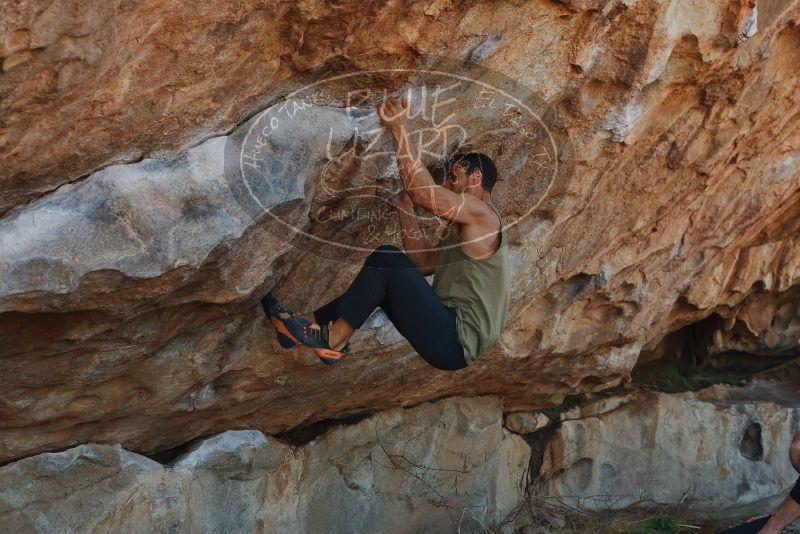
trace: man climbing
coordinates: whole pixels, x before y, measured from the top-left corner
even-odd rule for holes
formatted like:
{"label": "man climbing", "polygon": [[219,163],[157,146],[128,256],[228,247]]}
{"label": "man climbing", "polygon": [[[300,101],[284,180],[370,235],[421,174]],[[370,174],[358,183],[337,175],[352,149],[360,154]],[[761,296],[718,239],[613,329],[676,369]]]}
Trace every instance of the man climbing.
{"label": "man climbing", "polygon": [[[401,221],[404,252],[394,245],[382,245],[373,250],[349,287],[343,294],[306,316],[300,316],[281,306],[271,291],[262,300],[262,306],[275,327],[282,346],[287,348],[299,343],[311,347],[326,365],[336,363],[349,348],[348,340],[377,307],[381,307],[397,329],[430,365],[443,370],[457,370],[465,367],[477,358],[498,339],[506,321],[510,298],[510,273],[507,244],[500,213],[491,203],[491,191],[496,180],[496,169],[490,158],[480,153],[459,154],[448,164],[443,185],[437,185],[412,146],[407,128],[409,106],[407,96],[400,101],[390,97],[378,105],[378,115],[394,142],[398,167],[405,188],[391,200]],[[414,204],[449,222],[450,232],[434,246],[421,232],[413,212]],[[432,287],[423,277],[434,274]]]}
{"label": "man climbing", "polygon": [[[800,477],[790,492],[771,515],[764,516],[752,519],[743,525],[722,531],[718,534],[778,534],[791,523],[800,516]],[[800,474],[800,432],[794,435],[789,451],[789,459],[794,469]]]}

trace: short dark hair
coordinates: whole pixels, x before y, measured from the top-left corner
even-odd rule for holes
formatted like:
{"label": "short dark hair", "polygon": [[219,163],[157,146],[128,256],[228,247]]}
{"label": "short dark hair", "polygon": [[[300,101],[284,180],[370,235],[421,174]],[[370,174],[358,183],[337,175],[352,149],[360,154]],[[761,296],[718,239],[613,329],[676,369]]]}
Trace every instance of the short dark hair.
{"label": "short dark hair", "polygon": [[462,154],[457,154],[452,157],[451,162],[459,164],[464,170],[467,177],[476,170],[481,170],[482,174],[481,185],[485,191],[491,192],[497,179],[497,173],[496,168],[492,160],[485,154],[473,152]]}

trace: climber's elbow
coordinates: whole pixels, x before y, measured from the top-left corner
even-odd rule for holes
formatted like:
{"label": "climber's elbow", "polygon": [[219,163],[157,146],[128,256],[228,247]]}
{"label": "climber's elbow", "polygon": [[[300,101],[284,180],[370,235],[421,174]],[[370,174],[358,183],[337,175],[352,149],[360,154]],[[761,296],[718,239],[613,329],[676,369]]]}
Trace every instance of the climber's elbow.
{"label": "climber's elbow", "polygon": [[409,197],[413,204],[427,210],[430,210],[432,203],[432,197],[430,189],[426,188],[415,188],[408,191]]}

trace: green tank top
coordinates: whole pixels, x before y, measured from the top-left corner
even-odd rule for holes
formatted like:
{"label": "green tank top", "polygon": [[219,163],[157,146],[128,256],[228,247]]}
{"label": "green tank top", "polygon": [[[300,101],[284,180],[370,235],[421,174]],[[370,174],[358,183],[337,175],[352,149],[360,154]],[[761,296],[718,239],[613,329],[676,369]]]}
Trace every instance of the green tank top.
{"label": "green tank top", "polygon": [[507,317],[510,299],[510,268],[507,244],[503,229],[502,217],[497,209],[490,205],[500,220],[500,246],[491,256],[481,259],[473,259],[466,255],[453,234],[449,232],[447,236],[439,239],[438,263],[435,270],[432,286],[436,294],[445,305],[455,308],[457,332],[468,364],[476,359],[499,338]]}

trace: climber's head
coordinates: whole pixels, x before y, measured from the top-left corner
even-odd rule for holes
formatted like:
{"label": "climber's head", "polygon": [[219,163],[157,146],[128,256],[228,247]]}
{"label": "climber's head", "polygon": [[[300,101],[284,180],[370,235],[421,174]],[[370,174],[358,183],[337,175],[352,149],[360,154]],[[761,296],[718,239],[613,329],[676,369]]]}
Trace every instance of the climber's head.
{"label": "climber's head", "polygon": [[453,155],[447,166],[447,173],[443,185],[446,188],[456,193],[469,192],[480,198],[483,197],[482,190],[490,193],[496,181],[497,174],[495,165],[489,157],[480,153],[473,152]]}
{"label": "climber's head", "polygon": [[793,440],[790,446],[789,454],[791,463],[797,472],[800,473],[800,431],[794,435]]}

